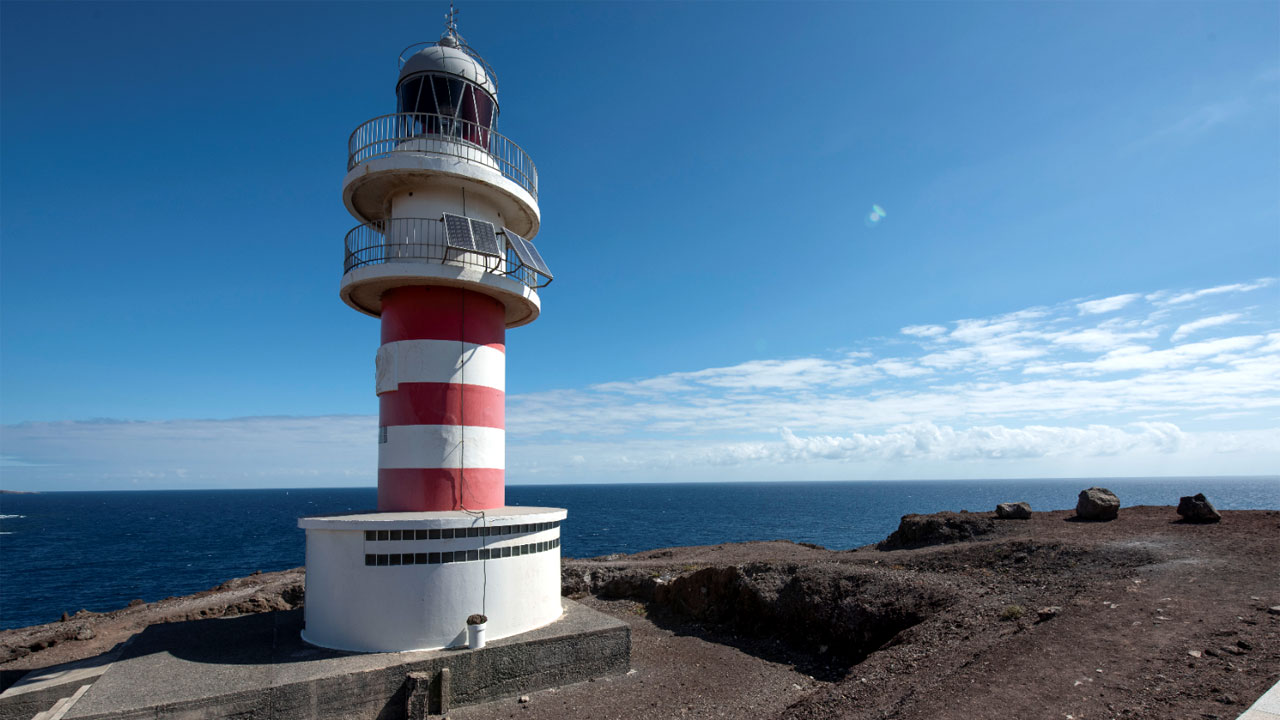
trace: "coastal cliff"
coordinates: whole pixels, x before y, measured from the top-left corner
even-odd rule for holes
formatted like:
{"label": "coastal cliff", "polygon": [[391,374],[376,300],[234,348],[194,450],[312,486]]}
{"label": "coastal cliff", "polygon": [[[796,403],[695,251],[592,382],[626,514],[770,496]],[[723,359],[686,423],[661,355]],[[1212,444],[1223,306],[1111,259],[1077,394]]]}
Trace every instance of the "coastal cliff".
{"label": "coastal cliff", "polygon": [[[679,548],[562,562],[563,593],[628,622],[634,637],[631,674],[533,694],[517,707],[514,699],[454,710],[453,718],[567,718],[578,717],[975,718],[1050,717],[1235,718],[1280,675],[1280,511],[1224,511],[1218,524],[1183,523],[1172,507],[1123,508],[1110,522],[1081,522],[1069,511],[1032,513],[1029,519],[998,519],[994,513],[953,513],[907,517],[893,540],[855,550],[837,551],[783,541]],[[6,686],[24,671],[101,654],[149,624],[289,609],[303,602],[301,569],[237,579],[197,595],[131,606],[108,614],[80,612],[48,625],[0,632],[0,668]]]}

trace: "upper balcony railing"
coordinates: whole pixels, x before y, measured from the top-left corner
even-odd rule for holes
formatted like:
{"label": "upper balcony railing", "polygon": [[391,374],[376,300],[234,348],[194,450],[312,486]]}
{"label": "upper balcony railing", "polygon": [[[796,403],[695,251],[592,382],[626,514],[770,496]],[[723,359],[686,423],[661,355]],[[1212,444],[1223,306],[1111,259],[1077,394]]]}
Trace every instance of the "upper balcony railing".
{"label": "upper balcony railing", "polygon": [[395,218],[356,226],[346,234],[343,273],[369,265],[397,262],[437,264],[478,268],[490,273],[514,279],[533,289],[545,287],[552,279],[524,264],[503,233],[496,234],[503,255],[497,257],[451,247],[447,244],[444,220],[437,218]]}
{"label": "upper balcony railing", "polygon": [[508,138],[485,126],[455,117],[421,113],[397,113],[374,118],[361,125],[352,133],[349,142],[348,170],[371,159],[390,156],[395,153],[427,153],[453,155],[491,167],[529,192],[536,202],[538,196],[536,168],[529,155]]}

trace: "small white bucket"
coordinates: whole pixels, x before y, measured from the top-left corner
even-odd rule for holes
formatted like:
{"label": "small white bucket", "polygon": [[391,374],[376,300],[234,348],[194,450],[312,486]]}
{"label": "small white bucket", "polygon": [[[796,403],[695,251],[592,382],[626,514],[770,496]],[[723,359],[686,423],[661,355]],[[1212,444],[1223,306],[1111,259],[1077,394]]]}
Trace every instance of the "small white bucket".
{"label": "small white bucket", "polygon": [[486,623],[467,625],[468,647],[474,650],[484,648],[486,641]]}

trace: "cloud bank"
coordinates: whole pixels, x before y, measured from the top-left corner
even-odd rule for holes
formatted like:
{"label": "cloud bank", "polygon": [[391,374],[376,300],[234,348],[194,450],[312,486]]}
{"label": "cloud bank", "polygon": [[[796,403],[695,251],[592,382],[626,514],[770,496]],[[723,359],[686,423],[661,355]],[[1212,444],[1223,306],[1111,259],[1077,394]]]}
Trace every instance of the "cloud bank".
{"label": "cloud bank", "polygon": [[[850,339],[855,349],[816,356],[749,359],[737,364],[508,397],[508,476],[510,481],[556,481],[929,477],[1003,477],[1139,474],[1266,474],[1280,466],[1280,333],[1275,282],[1266,278],[1232,285],[1086,298],[992,316],[910,325],[893,337]],[[376,464],[375,416],[325,416],[147,422],[91,421],[9,425],[0,436],[0,470],[8,487],[251,487],[373,484]]]}

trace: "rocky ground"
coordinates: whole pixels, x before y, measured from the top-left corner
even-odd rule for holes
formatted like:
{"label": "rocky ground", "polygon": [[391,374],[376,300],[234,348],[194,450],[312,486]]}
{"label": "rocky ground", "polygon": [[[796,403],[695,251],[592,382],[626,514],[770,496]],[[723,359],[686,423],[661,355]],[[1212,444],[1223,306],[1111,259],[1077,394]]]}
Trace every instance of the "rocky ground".
{"label": "rocky ground", "polygon": [[302,605],[305,573],[301,568],[281,572],[261,573],[228,581],[215,588],[189,596],[173,597],[149,604],[137,599],[126,608],[106,613],[97,613],[86,610],[64,615],[60,622],[0,631],[0,690],[6,688],[28,671],[96,656],[108,651],[151,624],[223,617],[295,608]]}
{"label": "rocky ground", "polygon": [[[994,513],[950,513],[911,517],[881,545],[841,552],[781,541],[670,549],[563,563],[563,592],[629,623],[634,637],[631,673],[454,711],[451,718],[479,720],[494,718],[920,718],[1234,718],[1280,677],[1280,511],[1227,511],[1218,524],[1184,524],[1169,507],[1124,508],[1113,522],[1079,522],[1072,512],[1033,513],[1029,520],[997,520]],[[150,623],[293,607],[301,601],[301,570],[242,578],[211,591],[100,615],[81,613],[51,625],[0,632],[0,666],[6,686],[24,670],[96,655]]]}

